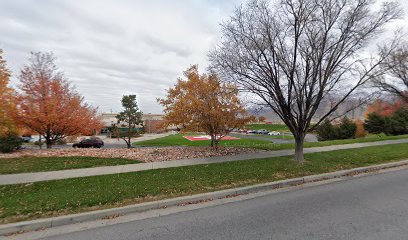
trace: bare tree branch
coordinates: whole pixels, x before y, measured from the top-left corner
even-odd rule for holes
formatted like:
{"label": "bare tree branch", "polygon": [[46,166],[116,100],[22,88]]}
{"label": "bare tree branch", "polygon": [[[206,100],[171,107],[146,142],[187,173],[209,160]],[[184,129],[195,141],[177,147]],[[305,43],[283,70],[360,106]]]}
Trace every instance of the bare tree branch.
{"label": "bare tree branch", "polygon": [[384,3],[379,11],[372,11],[374,2],[369,0],[284,0],[271,3],[266,0],[254,0],[243,6],[237,8],[230,20],[222,24],[223,39],[216,49],[209,54],[212,70],[217,72],[226,80],[238,83],[240,87],[256,95],[278,115],[294,135],[296,140],[296,159],[303,162],[303,141],[306,133],[311,127],[311,122],[322,100],[334,92],[341,92],[341,96],[337,100],[318,121],[317,125],[336,111],[355,91],[383,74],[385,70],[380,66],[394,49],[393,45],[378,55],[368,57],[362,54],[372,39],[380,34],[385,24],[401,16],[401,11],[395,2]]}

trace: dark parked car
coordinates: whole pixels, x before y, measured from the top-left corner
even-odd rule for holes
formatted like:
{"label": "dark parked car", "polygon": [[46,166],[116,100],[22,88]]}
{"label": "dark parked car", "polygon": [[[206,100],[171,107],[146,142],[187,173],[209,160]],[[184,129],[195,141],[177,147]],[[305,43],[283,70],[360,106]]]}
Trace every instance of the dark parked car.
{"label": "dark parked car", "polygon": [[78,143],[72,144],[73,148],[102,148],[100,147],[104,146],[104,142],[102,140],[98,139],[86,139],[84,140],[83,140]]}
{"label": "dark parked car", "polygon": [[258,134],[267,134],[270,132],[264,129],[260,129],[262,130],[258,130],[257,133]]}
{"label": "dark parked car", "polygon": [[32,139],[32,138],[28,136],[25,136],[21,137],[21,140],[26,143],[29,143]]}

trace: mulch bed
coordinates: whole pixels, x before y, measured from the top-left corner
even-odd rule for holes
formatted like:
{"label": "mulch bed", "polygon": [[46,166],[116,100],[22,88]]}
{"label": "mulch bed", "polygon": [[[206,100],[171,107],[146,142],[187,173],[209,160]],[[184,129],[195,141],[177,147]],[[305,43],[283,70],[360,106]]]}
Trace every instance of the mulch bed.
{"label": "mulch bed", "polygon": [[245,148],[221,147],[217,150],[207,147],[168,147],[164,148],[143,148],[121,149],[45,149],[41,150],[37,149],[24,149],[13,153],[5,154],[0,154],[0,158],[35,157],[52,157],[75,156],[101,157],[106,158],[120,158],[133,159],[145,162],[153,162],[168,161],[182,159],[187,159],[209,157],[235,155],[246,153],[260,152],[260,150]]}

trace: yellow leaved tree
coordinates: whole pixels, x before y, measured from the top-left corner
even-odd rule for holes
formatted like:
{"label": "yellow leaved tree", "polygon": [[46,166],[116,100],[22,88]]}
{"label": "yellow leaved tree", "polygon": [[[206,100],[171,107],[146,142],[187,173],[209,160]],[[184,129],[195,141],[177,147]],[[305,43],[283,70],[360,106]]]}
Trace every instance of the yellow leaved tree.
{"label": "yellow leaved tree", "polygon": [[179,78],[176,85],[172,88],[168,89],[166,98],[157,100],[164,108],[166,125],[172,125],[182,126],[184,131],[203,131],[211,137],[211,147],[217,147],[220,140],[234,129],[243,127],[247,123],[254,120],[254,117],[248,114],[238,96],[238,90],[235,85],[221,82],[217,75],[211,74],[199,74],[197,65],[193,65],[184,72],[185,79]]}

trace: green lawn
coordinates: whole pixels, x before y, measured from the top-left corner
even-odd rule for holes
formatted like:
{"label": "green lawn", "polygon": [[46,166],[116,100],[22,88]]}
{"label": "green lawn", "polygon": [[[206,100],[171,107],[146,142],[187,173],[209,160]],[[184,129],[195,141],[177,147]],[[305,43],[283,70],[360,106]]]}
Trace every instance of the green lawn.
{"label": "green lawn", "polygon": [[[241,139],[239,140],[228,140],[220,142],[220,146],[235,147],[246,147],[267,150],[275,150],[294,149],[294,143],[277,144],[269,141],[249,139]],[[193,142],[183,138],[183,134],[176,134],[161,138],[150,140],[134,143],[135,146],[155,146],[159,147],[168,146],[209,146],[211,141],[197,141]],[[408,138],[408,135],[393,136],[377,135],[370,135],[365,138],[350,139],[342,140],[336,140],[320,142],[305,142],[304,146],[305,148],[326,146],[356,143],[373,142],[378,141],[399,139]],[[192,135],[190,134],[184,134],[187,135]]]}
{"label": "green lawn", "polygon": [[247,124],[249,125],[245,125],[246,130],[247,129],[256,130],[264,129],[267,130],[271,132],[271,131],[288,132],[289,130],[285,124]]}
{"label": "green lawn", "polygon": [[[134,145],[137,146],[159,146],[157,147],[164,146],[210,146],[210,140],[206,141],[190,141],[182,136],[189,135],[196,135],[198,134],[185,133],[183,134],[177,134],[171,135],[164,137],[151,140],[148,140],[140,142],[135,142]],[[221,140],[219,143],[220,146],[227,146],[242,145],[261,144],[270,143],[267,141],[260,140],[244,139],[240,139],[238,140]],[[204,135],[206,134],[201,134]]]}
{"label": "green lawn", "polygon": [[[374,135],[370,135],[364,138],[348,139],[340,140],[336,140],[317,142],[305,142],[304,145],[305,148],[318,147],[347,144],[357,143],[374,142],[388,140],[392,140],[403,139],[408,138],[408,135],[392,136]],[[276,150],[289,149],[293,149],[295,145],[291,143],[292,144],[279,144],[259,145],[255,145],[252,147],[267,150]]]}
{"label": "green lawn", "polygon": [[51,216],[87,211],[175,197],[219,190],[262,183],[284,179],[323,173],[352,168],[384,163],[408,158],[408,144],[397,144],[318,153],[306,154],[307,163],[300,165],[291,160],[291,157],[283,157],[220,163],[143,171],[139,172],[89,177],[14,185],[0,186],[0,223],[5,223]]}
{"label": "green lawn", "polygon": [[0,159],[0,174],[10,174],[15,173],[36,172],[62,170],[70,169],[87,168],[101,166],[108,166],[130,164],[140,163],[140,161],[133,160],[120,158],[107,158],[85,157],[81,157],[32,157],[10,158]]}

